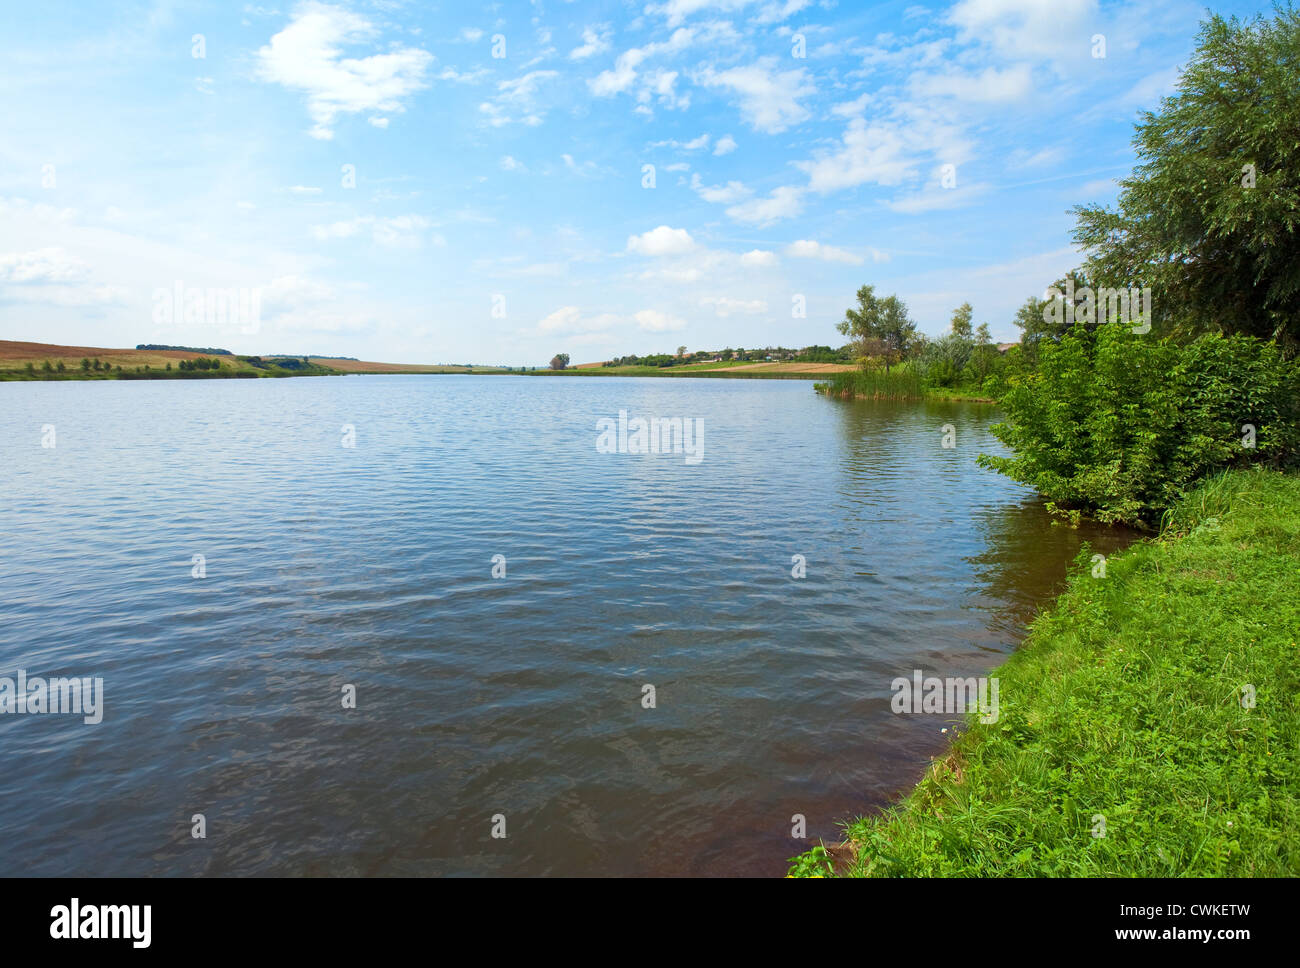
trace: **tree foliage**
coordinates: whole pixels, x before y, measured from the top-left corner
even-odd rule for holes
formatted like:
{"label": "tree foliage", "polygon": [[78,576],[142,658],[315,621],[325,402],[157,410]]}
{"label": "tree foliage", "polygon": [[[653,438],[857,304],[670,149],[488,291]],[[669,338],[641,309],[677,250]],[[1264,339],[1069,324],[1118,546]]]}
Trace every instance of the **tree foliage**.
{"label": "tree foliage", "polygon": [[1112,323],[1090,329],[1080,324],[1058,341],[1041,343],[1038,367],[1009,377],[1000,401],[1008,419],[992,428],[994,436],[1017,452],[1011,457],[981,455],[979,462],[1037,490],[1058,510],[1087,513],[1106,523],[1149,525],[1199,478],[1220,468],[1259,464],[1279,467],[1293,465],[1300,454],[1300,364],[1285,361],[1277,344],[1242,335],[1207,334],[1187,344],[1133,333],[1131,327]]}
{"label": "tree foliage", "polygon": [[1300,210],[1300,16],[1288,6],[1269,20],[1211,17],[1202,24],[1196,53],[1184,70],[1175,94],[1164,99],[1156,112],[1143,112],[1134,140],[1140,163],[1129,178],[1123,179],[1116,209],[1093,205],[1076,207],[1075,239],[1089,253],[1084,271],[1102,285],[1152,287],[1155,332],[1189,334],[1211,331],[1246,333],[1277,340],[1293,355],[1300,340],[1300,241],[1296,233]]}
{"label": "tree foliage", "polygon": [[905,304],[895,295],[877,297],[872,286],[863,285],[857,292],[858,307],[846,310],[845,319],[837,325],[838,332],[852,339],[857,346],[859,356],[883,356],[887,371],[889,366],[906,358],[919,341],[916,326],[910,318]]}

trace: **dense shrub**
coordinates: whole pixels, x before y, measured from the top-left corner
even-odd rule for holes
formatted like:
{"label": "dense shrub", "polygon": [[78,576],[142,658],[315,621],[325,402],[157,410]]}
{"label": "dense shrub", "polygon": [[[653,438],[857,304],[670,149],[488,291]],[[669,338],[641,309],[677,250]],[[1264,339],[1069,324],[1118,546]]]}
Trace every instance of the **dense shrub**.
{"label": "dense shrub", "polygon": [[979,462],[1037,490],[1059,511],[1090,514],[1102,522],[1149,526],[1202,476],[1221,468],[1260,464],[1279,467],[1294,464],[1300,451],[1300,367],[1285,361],[1277,345],[1246,336],[1207,335],[1185,345],[1134,333],[1128,326],[1109,324],[1090,331],[1078,326],[1058,342],[1043,345],[1037,370],[1011,373],[1001,388],[1000,401],[1009,419],[991,428],[998,439],[1016,451],[1012,457],[981,456]]}
{"label": "dense shrub", "polygon": [[955,333],[949,333],[937,339],[927,341],[920,350],[913,362],[919,374],[928,386],[948,388],[958,385],[970,361],[976,345],[973,340]]}

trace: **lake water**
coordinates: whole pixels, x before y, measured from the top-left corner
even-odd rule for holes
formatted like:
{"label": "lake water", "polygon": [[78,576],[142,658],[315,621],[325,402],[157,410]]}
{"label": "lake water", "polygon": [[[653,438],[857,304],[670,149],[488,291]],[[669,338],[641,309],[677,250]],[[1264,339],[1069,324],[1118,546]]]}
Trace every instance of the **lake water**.
{"label": "lake water", "polygon": [[[899,675],[983,675],[1015,647],[1027,619],[1058,587],[1083,538],[1106,551],[1124,539],[1055,527],[1029,492],[975,465],[979,452],[1003,452],[986,432],[997,413],[986,404],[849,402],[818,397],[806,381],[469,376],[385,376],[247,381],[0,383],[0,675],[102,677],[102,723],[71,715],[0,715],[0,857],[11,875],[217,875],[780,875],[804,844],[791,838],[792,816],[805,815],[810,842],[839,840],[837,822],[869,811],[911,785],[946,744],[954,717],[893,714],[890,684]],[[703,455],[599,453],[597,420],[629,416],[701,420]],[[193,815],[205,815],[206,839],[191,837]],[[806,578],[792,578],[793,555],[806,560]]]}

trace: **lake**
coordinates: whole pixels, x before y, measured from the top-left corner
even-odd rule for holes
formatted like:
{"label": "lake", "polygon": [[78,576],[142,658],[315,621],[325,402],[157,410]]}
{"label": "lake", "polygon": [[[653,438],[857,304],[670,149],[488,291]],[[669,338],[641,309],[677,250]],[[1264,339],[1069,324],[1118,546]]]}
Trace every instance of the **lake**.
{"label": "lake", "polygon": [[[1123,535],[1055,527],[1029,491],[975,465],[979,452],[1004,453],[986,429],[998,416],[988,404],[828,401],[805,381],[465,375],[146,382],[0,383],[0,609],[0,675],[102,677],[102,722],[68,714],[0,715],[0,855],[12,875],[783,875],[789,857],[909,788],[946,745],[959,716],[894,714],[890,702],[896,676],[983,676],[1016,647],[1029,617],[1057,591],[1083,539],[1108,552]],[[637,418],[688,420],[699,455],[598,448],[598,421],[625,413],[633,435]],[[791,838],[795,814],[806,817],[808,841]],[[207,836],[191,836],[199,813]]]}

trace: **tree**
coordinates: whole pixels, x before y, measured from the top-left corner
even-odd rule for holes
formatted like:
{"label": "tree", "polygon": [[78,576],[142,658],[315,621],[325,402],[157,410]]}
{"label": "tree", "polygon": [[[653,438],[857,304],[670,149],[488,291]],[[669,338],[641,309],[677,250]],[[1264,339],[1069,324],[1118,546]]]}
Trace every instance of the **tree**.
{"label": "tree", "polygon": [[[1041,299],[1035,296],[1029,297],[1016,313],[1014,323],[1021,331],[1021,344],[1031,361],[1037,359],[1039,341],[1057,342],[1073,328],[1064,311],[1065,293],[1073,290],[1076,309],[1071,312],[1077,312],[1083,290],[1090,288],[1089,277],[1081,270],[1075,269],[1066,276],[1055,281],[1050,288],[1062,294],[1060,306],[1053,306],[1053,299]],[[1097,324],[1095,320],[1089,328],[1094,328]]]}
{"label": "tree", "polygon": [[878,355],[870,351],[880,346],[887,370],[894,363],[905,359],[917,341],[916,325],[909,318],[905,304],[895,295],[883,298],[875,296],[873,287],[863,285],[857,292],[858,307],[847,309],[845,319],[837,325],[838,331],[854,340],[859,356]]}
{"label": "tree", "polygon": [[80,364],[83,371],[88,373],[91,368],[91,362],[89,358],[82,358]]}
{"label": "tree", "polygon": [[25,369],[27,376],[35,376],[35,370],[33,362],[29,361],[26,365]]}
{"label": "tree", "polygon": [[989,327],[987,322],[983,322],[978,327],[976,333],[976,342],[980,345],[987,345],[992,343]]}
{"label": "tree", "polygon": [[684,357],[686,353],[686,346],[682,345],[677,348],[677,357]]}
{"label": "tree", "polygon": [[58,373],[62,373],[66,371],[66,367],[64,361],[60,360],[56,368]]}
{"label": "tree", "polygon": [[973,310],[970,302],[965,302],[954,311],[951,322],[951,330],[953,334],[961,338],[968,339],[972,338],[972,324]]}
{"label": "tree", "polygon": [[563,370],[567,368],[570,360],[569,354],[560,353],[554,356],[550,362],[550,368],[553,370]]}
{"label": "tree", "polygon": [[1087,251],[1086,273],[1108,287],[1151,286],[1154,330],[1167,333],[1238,332],[1273,338],[1293,355],[1300,342],[1300,140],[1295,135],[1300,129],[1300,13],[1286,6],[1270,20],[1212,17],[1202,23],[1196,52],[1183,71],[1175,94],[1162,100],[1157,112],[1143,112],[1133,140],[1140,163],[1129,178],[1123,179],[1116,209],[1093,205],[1076,207],[1075,239]]}

